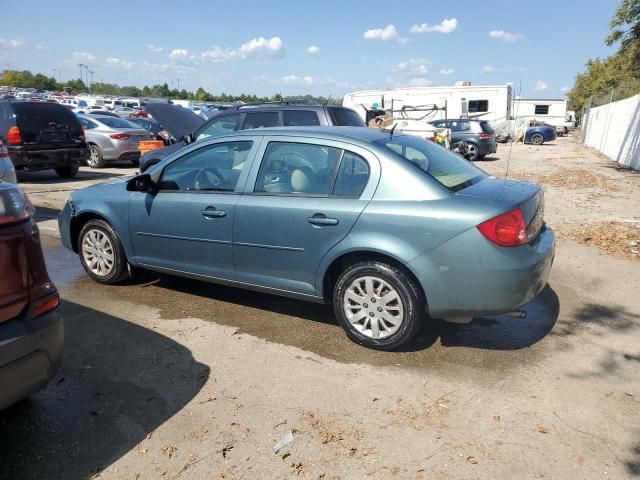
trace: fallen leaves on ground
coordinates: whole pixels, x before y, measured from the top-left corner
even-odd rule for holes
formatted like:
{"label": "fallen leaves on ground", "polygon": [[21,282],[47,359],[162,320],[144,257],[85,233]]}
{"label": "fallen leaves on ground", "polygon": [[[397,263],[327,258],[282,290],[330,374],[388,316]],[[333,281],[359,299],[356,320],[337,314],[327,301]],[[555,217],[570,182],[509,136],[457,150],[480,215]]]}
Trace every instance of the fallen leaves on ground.
{"label": "fallen leaves on ground", "polygon": [[317,431],[320,437],[321,443],[324,444],[343,440],[343,436],[342,432],[332,430],[328,423],[319,418],[315,413],[308,411],[302,412],[302,418],[307,421],[311,427]]}
{"label": "fallen leaves on ground", "polygon": [[[585,169],[572,169],[562,168],[558,171],[550,174],[538,174],[530,172],[510,172],[508,177],[539,183],[556,187],[564,187],[570,189],[592,188],[600,186],[607,182],[609,179]],[[607,190],[613,190],[612,185],[607,185]]]}
{"label": "fallen leaves on ground", "polygon": [[170,459],[177,450],[177,447],[173,446],[164,446],[162,449],[163,453],[169,457]]}
{"label": "fallen leaves on ground", "polygon": [[545,434],[550,433],[550,429],[544,426],[540,425],[538,425],[537,430],[540,434],[541,433]]}
{"label": "fallen leaves on ground", "polygon": [[476,458],[472,456],[468,456],[466,459],[468,463],[473,464],[477,464],[478,462]]}
{"label": "fallen leaves on ground", "polygon": [[640,223],[636,224],[610,221],[592,225],[584,225],[566,235],[571,239],[579,243],[589,245],[594,245],[604,250],[609,254],[618,257],[623,258],[640,260]]}

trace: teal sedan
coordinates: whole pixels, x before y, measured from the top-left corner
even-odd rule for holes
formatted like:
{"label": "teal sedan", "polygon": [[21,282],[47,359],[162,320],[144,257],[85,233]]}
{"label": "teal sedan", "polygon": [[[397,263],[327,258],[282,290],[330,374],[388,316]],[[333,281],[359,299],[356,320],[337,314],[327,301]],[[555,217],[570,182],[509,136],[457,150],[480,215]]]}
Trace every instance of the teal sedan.
{"label": "teal sedan", "polygon": [[555,254],[554,232],[545,224],[543,191],[537,184],[491,177],[464,159],[435,144],[416,137],[365,128],[337,127],[279,128],[239,131],[194,143],[178,151],[140,175],[99,184],[71,193],[58,219],[63,245],[77,253],[89,277],[102,284],[122,283],[136,269],[150,270],[332,305],[338,321],[352,340],[370,348],[394,350],[412,341],[421,326],[432,319],[469,323],[473,317],[511,312],[537,296],[546,283]]}

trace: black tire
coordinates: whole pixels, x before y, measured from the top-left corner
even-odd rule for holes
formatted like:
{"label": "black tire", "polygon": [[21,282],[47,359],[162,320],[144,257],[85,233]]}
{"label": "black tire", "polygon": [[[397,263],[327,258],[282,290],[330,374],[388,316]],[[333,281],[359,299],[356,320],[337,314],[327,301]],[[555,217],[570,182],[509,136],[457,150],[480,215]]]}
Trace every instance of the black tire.
{"label": "black tire", "polygon": [[478,146],[473,143],[468,143],[467,151],[468,153],[466,157],[469,161],[476,161],[480,159],[479,149]]}
{"label": "black tire", "polygon": [[538,133],[534,133],[531,137],[529,142],[535,145],[542,145],[544,142],[544,137],[542,134]]}
{"label": "black tire", "polygon": [[[395,267],[379,261],[364,261],[347,267],[340,275],[334,287],[333,298],[333,306],[335,315],[349,338],[356,343],[369,348],[388,351],[398,349],[414,340],[425,318],[425,308],[426,304],[422,292],[413,280],[402,271]],[[384,338],[375,339],[361,331],[350,322],[343,306],[345,302],[345,296],[352,284],[362,277],[373,277],[385,282],[394,289],[401,301],[403,317],[399,327],[395,332]],[[374,308],[372,302],[372,311],[369,315],[372,319],[365,317],[362,323],[377,321],[375,315],[382,305]],[[366,309],[368,304],[364,303]]]}
{"label": "black tire", "polygon": [[[97,219],[93,219],[85,223],[80,232],[78,239],[78,252],[82,266],[90,277],[96,282],[104,284],[115,284],[120,283],[129,277],[127,265],[127,259],[118,236],[109,223],[105,221]],[[111,269],[108,273],[101,275],[92,270],[84,253],[83,247],[85,242],[85,237],[90,236],[92,232],[98,232],[106,236],[110,243],[113,260]],[[87,239],[91,244],[91,238]]]}
{"label": "black tire", "polygon": [[135,167],[138,167],[139,165],[139,159],[130,159],[131,164]]}
{"label": "black tire", "polygon": [[99,146],[92,144],[89,145],[90,155],[86,161],[88,166],[92,168],[103,168],[107,163],[103,156],[102,152]]}
{"label": "black tire", "polygon": [[73,165],[75,166],[59,167],[54,169],[58,176],[62,178],[74,178],[77,174],[79,170],[79,165]]}

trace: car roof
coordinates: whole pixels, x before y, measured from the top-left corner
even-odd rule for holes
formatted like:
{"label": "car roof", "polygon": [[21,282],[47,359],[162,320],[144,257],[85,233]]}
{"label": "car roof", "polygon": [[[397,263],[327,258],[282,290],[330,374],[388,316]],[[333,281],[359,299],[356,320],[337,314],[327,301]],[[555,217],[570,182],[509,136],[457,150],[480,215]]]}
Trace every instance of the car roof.
{"label": "car roof", "polygon": [[[310,126],[308,127],[274,127],[254,129],[240,130],[224,135],[225,137],[232,136],[261,136],[265,135],[274,136],[293,136],[319,138],[330,140],[349,141],[354,144],[354,140],[360,143],[366,144],[389,137],[391,134],[389,130],[381,130],[365,127],[358,127],[316,126]],[[404,134],[397,132],[393,136],[399,136]]]}

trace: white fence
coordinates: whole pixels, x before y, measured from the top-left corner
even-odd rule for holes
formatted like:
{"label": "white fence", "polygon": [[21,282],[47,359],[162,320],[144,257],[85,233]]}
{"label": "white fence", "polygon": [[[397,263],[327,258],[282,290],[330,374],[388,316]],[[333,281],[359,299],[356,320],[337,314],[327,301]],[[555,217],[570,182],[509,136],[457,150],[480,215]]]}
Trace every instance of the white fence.
{"label": "white fence", "polygon": [[623,165],[636,169],[640,169],[640,94],[629,98],[590,109],[583,120],[583,144],[598,150],[608,157]]}

